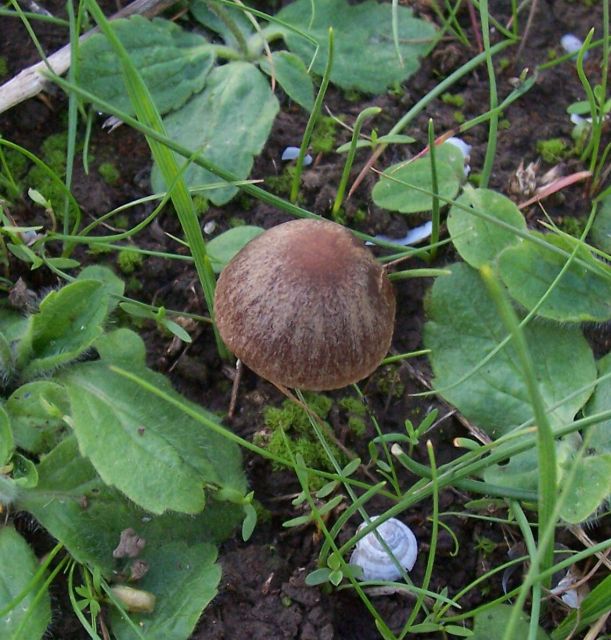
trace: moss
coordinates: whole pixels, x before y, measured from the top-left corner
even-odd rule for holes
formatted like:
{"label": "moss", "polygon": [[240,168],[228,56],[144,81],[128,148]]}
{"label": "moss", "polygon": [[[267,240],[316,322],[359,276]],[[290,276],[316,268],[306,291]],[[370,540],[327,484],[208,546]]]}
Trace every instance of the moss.
{"label": "moss", "polygon": [[405,388],[404,384],[401,381],[398,369],[391,366],[389,366],[382,369],[377,379],[377,387],[380,392],[395,398],[402,398]]}
{"label": "moss", "polygon": [[504,130],[508,130],[511,126],[511,122],[506,118],[500,120],[498,125],[499,129]]}
{"label": "moss", "polygon": [[114,226],[121,229],[127,229],[127,228],[129,224],[129,218],[127,214],[119,214],[113,218],[114,222]]}
{"label": "moss", "polygon": [[8,65],[6,57],[2,56],[0,56],[0,78],[3,78],[8,75]]}
{"label": "moss", "polygon": [[343,96],[348,102],[355,103],[361,102],[364,98],[363,94],[358,91],[354,89],[348,89],[343,91]]}
{"label": "moss", "polygon": [[40,154],[44,162],[52,168],[57,173],[63,177],[66,171],[66,161],[68,141],[68,136],[67,132],[63,132],[50,135],[45,139],[41,147]]}
{"label": "moss", "polygon": [[312,135],[311,146],[313,153],[328,153],[334,150],[336,143],[337,130],[339,125],[335,118],[328,116],[320,116],[317,121]]}
{"label": "moss", "polygon": [[98,170],[99,173],[105,182],[110,185],[116,185],[118,182],[120,177],[120,173],[116,166],[109,162],[104,162],[99,165]]}
{"label": "moss", "polygon": [[465,101],[464,97],[458,94],[452,94],[446,91],[441,97],[442,102],[449,105],[462,109],[465,105]]}
{"label": "moss", "polygon": [[538,153],[540,154],[544,161],[551,164],[559,162],[564,159],[570,154],[570,150],[569,146],[565,140],[561,138],[549,138],[551,139],[538,141],[536,147]]}
{"label": "moss", "polygon": [[228,223],[231,228],[233,228],[243,226],[247,223],[244,219],[237,216],[234,216],[229,219]]}
{"label": "moss", "polygon": [[[266,448],[270,453],[286,459],[288,455],[285,439],[289,442],[290,449],[294,455],[301,454],[307,466],[327,470],[333,470],[332,465],[324,449],[318,440],[311,426],[309,418],[305,410],[289,400],[285,400],[280,407],[267,407],[264,412],[264,420],[266,431],[257,435],[254,440],[257,445]],[[322,419],[326,418],[333,404],[331,399],[321,394],[306,394],[305,396],[309,407]],[[336,458],[344,465],[347,461],[345,455],[332,443],[327,440],[328,445]],[[322,485],[323,480],[312,476],[311,481],[312,489]],[[274,462],[273,467],[277,469],[282,466]]]}
{"label": "moss", "polygon": [[501,71],[503,71],[509,68],[511,64],[511,62],[510,58],[506,57],[502,57],[499,61],[499,67]]}
{"label": "moss", "polygon": [[347,396],[339,400],[339,406],[347,412],[348,422],[349,429],[354,432],[356,436],[364,436],[366,429],[366,423],[364,419],[368,410],[360,399],[351,396]]}
{"label": "moss", "polygon": [[363,222],[367,219],[368,213],[367,209],[361,207],[356,210],[353,214],[353,218],[354,222],[358,223],[362,223]]}
{"label": "moss", "polygon": [[562,219],[558,225],[561,230],[576,238],[580,237],[585,227],[586,219],[569,216]]}
{"label": "moss", "polygon": [[196,215],[201,216],[208,212],[209,208],[209,203],[208,199],[204,196],[200,195],[193,196],[193,203]]}
{"label": "moss", "polygon": [[453,112],[453,118],[455,122],[459,124],[463,124],[464,123],[466,119],[464,113],[461,111],[457,110]]}
{"label": "moss", "polygon": [[122,249],[117,255],[117,264],[122,273],[129,275],[133,273],[135,269],[141,266],[144,260],[144,256],[130,249]]}
{"label": "moss", "polygon": [[292,181],[295,174],[296,167],[293,165],[287,165],[279,175],[275,176],[269,176],[265,178],[265,184],[271,191],[277,195],[287,195],[290,193]]}

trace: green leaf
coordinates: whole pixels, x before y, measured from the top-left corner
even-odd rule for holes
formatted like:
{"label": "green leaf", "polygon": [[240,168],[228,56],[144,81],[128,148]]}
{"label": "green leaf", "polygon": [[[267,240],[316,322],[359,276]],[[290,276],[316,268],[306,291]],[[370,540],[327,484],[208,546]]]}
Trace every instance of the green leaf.
{"label": "green leaf", "polygon": [[4,466],[11,458],[15,449],[15,445],[9,417],[4,408],[0,406],[0,467]]}
{"label": "green leaf", "polygon": [[265,57],[261,58],[259,65],[262,71],[271,77],[275,78],[288,96],[291,99],[308,111],[311,111],[314,105],[314,90],[311,78],[304,63],[298,56],[286,51],[277,51],[272,53],[272,61]]}
{"label": "green leaf", "polygon": [[243,511],[241,507],[210,499],[204,512],[195,516],[171,512],[159,516],[145,512],[114,489],[105,485],[89,461],[80,455],[76,438],[72,436],[67,438],[42,460],[38,467],[39,482],[35,489],[20,491],[16,508],[29,511],[55,538],[62,542],[77,561],[100,568],[109,579],[118,566],[112,554],[119,542],[121,532],[127,528],[133,528],[138,535],[146,540],[147,547],[154,549],[170,542],[181,541],[189,545],[204,542],[220,542],[228,537],[241,520]]}
{"label": "green leaf", "polygon": [[109,312],[111,312],[117,307],[120,297],[123,296],[125,289],[125,284],[122,279],[117,276],[110,268],[100,265],[89,265],[82,270],[77,277],[77,280],[94,280],[99,282],[103,285],[105,290],[109,297]]}
{"label": "green leaf", "polygon": [[576,473],[568,491],[568,495],[563,505],[561,516],[565,521],[574,524],[583,522],[591,516],[611,494],[611,453],[583,457],[577,463]]}
{"label": "green leaf", "polygon": [[256,226],[243,225],[228,230],[211,240],[207,244],[207,251],[215,273],[220,273],[233,257],[251,240],[263,233],[264,229]]}
{"label": "green leaf", "polygon": [[[113,20],[112,27],[141,74],[161,114],[181,107],[192,94],[202,90],[215,59],[213,48],[199,35],[185,31],[171,21],[160,19],[149,20],[139,15],[125,19]],[[84,89],[111,103],[118,109],[133,116],[134,112],[125,86],[120,63],[112,47],[102,34],[95,34],[80,46],[79,82]]]}
{"label": "green leaf", "polygon": [[[230,47],[239,51],[239,44],[233,32],[221,18],[217,14],[210,10],[207,3],[202,0],[196,0],[188,5],[191,12],[197,21],[207,28],[219,34],[226,44]],[[234,6],[224,5],[221,8],[241,34],[246,41],[254,32],[254,27],[248,18],[245,12]]]}
{"label": "green leaf", "polygon": [[[560,280],[537,312],[540,316],[564,322],[605,321],[611,318],[611,268],[596,260],[584,247],[577,251],[576,257],[598,269],[608,271],[606,277],[577,263],[574,259]],[[516,246],[505,249],[499,256],[499,272],[512,297],[529,310],[536,305],[569,259],[540,245],[529,242],[524,242]],[[572,251],[574,245],[565,238],[549,234],[531,233],[532,235],[568,252]]]}
{"label": "green leaf", "polygon": [[[206,159],[231,172],[241,179],[246,179],[251,171],[254,156],[260,153],[266,141],[278,109],[278,102],[271,92],[268,82],[258,69],[251,64],[243,62],[232,62],[215,69],[210,75],[209,80],[204,91],[193,98],[180,110],[166,117],[164,121],[168,135],[177,142],[195,150],[199,150]],[[202,168],[192,164],[183,174],[186,183],[193,188],[220,183],[221,179]],[[237,192],[237,186],[223,186],[204,191],[205,195],[216,205],[226,204]],[[151,177],[153,188],[157,192],[166,190],[159,168],[155,163]],[[183,166],[184,158],[176,156],[179,166]]]}
{"label": "green leaf", "polygon": [[[161,513],[168,509],[188,513],[198,513],[205,505],[204,485],[208,484],[235,489],[243,493],[245,488],[237,446],[211,431],[175,407],[141,386],[116,373],[101,361],[76,365],[62,376],[71,402],[73,426],[82,454],[89,458],[104,481],[116,487],[137,504],[154,513]],[[145,382],[160,389],[190,408],[196,407],[172,391],[166,378],[149,370],[129,368]],[[197,407],[199,412],[215,423],[217,418]]]}
{"label": "green leaf", "polygon": [[591,241],[595,246],[611,255],[611,192],[601,201],[600,206],[596,214],[590,233],[590,237]]}
{"label": "green leaf", "polygon": [[11,253],[20,260],[31,264],[31,270],[34,270],[38,268],[43,264],[43,260],[39,256],[35,254],[33,250],[24,245],[20,244],[7,243],[6,245]]}
{"label": "green leaf", "polygon": [[105,333],[96,340],[93,346],[99,354],[101,359],[108,363],[118,364],[127,363],[132,367],[144,367],[146,362],[146,352],[144,342],[137,333],[126,328],[120,328],[111,332]]}
{"label": "green leaf", "polygon": [[[584,410],[585,416],[591,416],[611,409],[611,352],[598,361],[598,371],[599,377],[606,375],[610,375],[608,379],[600,381],[597,385],[592,396]],[[589,438],[588,443],[589,448],[597,453],[611,453],[611,418],[601,422],[599,422],[589,427],[587,431],[592,432]]]}
{"label": "green leaf", "polygon": [[[150,570],[138,583],[138,588],[153,593],[156,597],[156,606],[151,614],[130,614],[130,618],[134,621],[140,632],[147,640],[184,640],[190,636],[203,610],[216,594],[221,575],[220,567],[215,562],[217,554],[215,547],[208,544],[199,544],[189,547],[185,543],[175,542],[153,549],[148,544],[141,556],[149,564]],[[114,608],[111,613],[112,629],[118,640],[139,640],[139,636]]]}
{"label": "green leaf", "polygon": [[72,269],[80,266],[80,261],[68,258],[57,257],[55,258],[46,258],[45,263],[49,266],[54,267],[58,269]]}
{"label": "green leaf", "polygon": [[495,260],[497,256],[505,247],[520,243],[521,239],[510,231],[476,216],[461,208],[457,205],[469,207],[485,213],[522,231],[527,231],[526,223],[523,216],[515,204],[509,199],[495,191],[487,189],[476,189],[466,186],[462,194],[450,209],[447,222],[448,230],[455,247],[462,258],[473,267],[478,268],[484,264]]}
{"label": "green leaf", "polygon": [[16,452],[13,457],[13,462],[14,466],[13,471],[13,479],[16,486],[22,489],[31,489],[36,487],[38,483],[38,474],[35,464],[28,458]]}
{"label": "green leaf", "polygon": [[69,411],[69,406],[64,387],[48,380],[41,380],[24,384],[12,393],[6,401],[5,408],[10,415],[15,441],[18,447],[32,454],[39,454],[47,452],[56,445],[63,436],[67,428],[63,418]]}
{"label": "green leaf", "polygon": [[104,287],[98,282],[91,280],[77,280],[56,291],[49,293],[40,304],[39,312],[32,316],[31,334],[29,338],[33,357],[25,369],[24,377],[29,378],[54,369],[76,358],[89,348],[102,332],[102,327],[108,311],[108,295]]}
{"label": "green leaf", "polygon": [[[474,626],[472,640],[489,640],[492,638],[501,638],[509,622],[512,611],[512,606],[500,604],[480,612],[474,618]],[[514,638],[525,638],[529,637],[529,617],[521,611],[518,622],[515,627]],[[536,640],[549,640],[549,636],[540,628],[537,628]]]}
{"label": "green leaf", "polygon": [[[0,529],[0,583],[0,610],[4,609],[21,594],[38,570],[38,560],[29,546],[11,526],[5,526]],[[5,615],[0,618],[0,637],[4,640],[37,640],[42,637],[51,620],[50,598],[46,588],[39,598],[37,597],[42,584],[37,582],[23,599]]]}
{"label": "green leaf", "polygon": [[[328,55],[328,27],[334,27],[334,62],[331,74],[331,82],[344,89],[354,89],[378,95],[390,87],[404,81],[419,68],[419,57],[426,55],[434,43],[435,27],[430,23],[414,18],[411,10],[402,6],[397,7],[399,50],[403,61],[398,58],[393,39],[392,18],[392,7],[370,1],[351,6],[345,0],[298,0],[283,8],[276,17],[307,32],[317,40],[319,49],[312,66],[313,71],[319,75],[323,75]],[[284,36],[287,46],[309,66],[316,49],[311,43],[298,33],[286,29]]]}
{"label": "green leaf", "polygon": [[[414,213],[432,210],[432,196],[417,190],[413,186],[431,192],[433,191],[431,164],[429,156],[407,162],[398,163],[387,168],[383,173],[372,192],[372,198],[376,205],[389,210],[404,213]],[[436,159],[438,195],[450,199],[454,198],[460,189],[460,180],[452,164]],[[441,207],[445,204],[442,200]]]}
{"label": "green leaf", "polygon": [[165,318],[159,321],[162,326],[173,335],[181,340],[186,343],[191,343],[192,341],[190,334],[181,326],[177,323],[171,320]]}
{"label": "green leaf", "polygon": [[[446,400],[456,406],[466,418],[479,426],[494,440],[534,416],[518,358],[511,342],[475,373],[456,386],[450,387],[468,373],[504,339],[507,333],[502,321],[478,273],[465,264],[451,265],[451,275],[437,278],[431,292],[428,307],[429,320],[425,326],[424,345],[433,351],[430,356],[435,378],[434,384]],[[579,328],[530,322],[524,329],[542,395],[552,427],[570,422],[592,392],[587,389],[566,400],[572,393],[594,382],[596,373],[593,355]]]}

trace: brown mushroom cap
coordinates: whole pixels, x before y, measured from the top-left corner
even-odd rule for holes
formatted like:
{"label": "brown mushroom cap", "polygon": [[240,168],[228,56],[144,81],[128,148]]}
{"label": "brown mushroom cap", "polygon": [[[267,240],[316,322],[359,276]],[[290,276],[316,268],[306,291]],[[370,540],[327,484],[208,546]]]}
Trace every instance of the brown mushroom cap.
{"label": "brown mushroom cap", "polygon": [[383,269],[364,246],[345,228],[333,222],[303,219],[279,225],[258,236],[246,245],[223,270],[217,284],[215,300],[215,317],[220,334],[230,350],[246,365],[265,379],[283,386],[311,390],[323,390],[340,388],[366,377],[375,370],[388,351],[394,327],[395,299],[392,287]]}

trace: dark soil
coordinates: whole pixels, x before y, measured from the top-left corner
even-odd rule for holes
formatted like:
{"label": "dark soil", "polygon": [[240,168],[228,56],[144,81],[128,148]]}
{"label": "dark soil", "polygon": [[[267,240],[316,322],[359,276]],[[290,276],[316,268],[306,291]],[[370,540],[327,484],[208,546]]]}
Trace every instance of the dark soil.
{"label": "dark soil", "polygon": [[[281,523],[300,514],[291,502],[300,486],[291,472],[272,470],[266,461],[246,453],[244,462],[253,491],[270,516],[258,526],[251,542],[228,541],[220,551],[223,576],[219,594],[206,611],[193,638],[199,640],[293,640],[371,640],[380,638],[372,619],[356,595],[347,590],[331,592],[304,586],[305,575],[315,567],[322,535],[313,528],[285,529]],[[497,155],[490,187],[506,193],[520,164],[537,160],[536,141],[560,137],[570,143],[571,126],[565,107],[584,95],[573,64],[564,64],[540,73],[534,88],[502,115],[510,127],[499,130]],[[123,125],[111,133],[101,130],[101,120],[94,126],[91,144],[92,169],[86,176],[77,157],[73,191],[88,217],[87,222],[114,207],[149,193],[150,156],[143,138]],[[218,361],[210,329],[202,325],[190,328],[195,341],[185,348],[150,326],[141,327],[149,350],[149,365],[169,375],[181,393],[215,411],[227,411],[232,374]],[[478,520],[449,516],[442,519],[458,538],[458,555],[448,531],[441,532],[431,590],[447,588],[450,596],[493,566],[505,562],[516,532]],[[384,108],[375,125],[384,134],[418,99],[478,51],[467,9],[458,16],[473,45],[469,50],[450,38],[443,41],[404,87],[403,93],[349,101],[343,94],[331,88],[325,102],[330,112],[353,122],[359,112],[372,104]],[[599,30],[602,23],[600,3],[540,0],[519,62],[515,60],[516,49],[507,49],[505,70],[497,78],[502,98],[512,90],[512,81],[525,66],[531,69],[548,60],[551,51],[560,52],[560,36],[568,32],[584,37],[593,25]],[[425,360],[421,359],[376,373],[363,387],[370,408],[386,432],[401,431],[408,417],[416,423],[434,407],[445,417],[450,408],[428,398],[412,398],[431,377]],[[206,314],[195,271],[184,263],[149,257],[129,280],[129,295],[171,309]],[[48,135],[66,130],[66,100],[58,90],[51,90],[0,115],[0,134],[37,154]],[[400,353],[420,348],[424,316],[422,300],[431,281],[409,280],[397,284],[399,314],[392,352]],[[252,177],[265,179],[282,171],[280,156],[284,146],[299,144],[306,121],[305,114],[285,101],[266,148],[256,162]],[[282,403],[282,397],[274,387],[247,371],[240,390],[237,413],[230,426],[246,439],[261,429],[263,407]],[[345,157],[330,153],[319,155],[304,177],[303,205],[315,212],[328,215]],[[376,177],[369,176],[347,206],[349,224],[366,232],[402,236],[414,220],[378,210],[367,197]],[[215,234],[228,228],[232,217],[267,228],[289,219],[284,213],[246,197],[239,197],[223,209],[211,207],[202,218],[202,225],[216,221]],[[0,53],[8,62],[7,79],[39,58],[18,21],[0,18]],[[467,120],[487,110],[489,90],[485,68],[480,66],[451,90],[465,99],[461,111]],[[571,219],[581,224],[588,211],[586,186],[577,185],[546,201],[546,210],[559,224]],[[456,107],[438,100],[405,131],[421,143],[408,149],[425,146],[428,119],[434,117],[437,134],[456,128]],[[182,251],[165,233],[181,235],[177,220],[169,209],[137,239],[141,247],[158,251]],[[422,580],[431,528],[431,504],[421,504],[401,517],[414,531],[423,550],[412,574],[416,585]],[[453,437],[468,435],[463,425],[451,414],[430,433],[439,465],[455,456]],[[87,637],[61,597],[59,584],[51,636],[68,640]],[[391,628],[401,629],[412,602],[403,594],[374,598],[375,605]],[[20,277],[35,291],[59,284],[51,274],[13,261],[4,276],[14,282]],[[365,438],[357,442],[346,427],[345,412],[334,406],[329,419],[343,443],[367,461],[366,443],[375,432],[369,421]],[[470,130],[463,138],[472,146],[471,167],[481,168],[486,150],[487,125]],[[18,224],[47,224],[43,212],[25,199],[10,211]],[[48,53],[67,43],[65,30],[37,23],[36,32]],[[466,609],[503,594],[500,576],[462,602]],[[471,496],[450,489],[441,494],[441,511],[460,512]],[[21,516],[17,523],[43,554],[49,539]],[[116,164],[121,173],[117,184],[109,186],[97,171],[105,160]],[[609,334],[600,327],[589,331],[599,353],[609,351]],[[509,2],[491,2],[493,15],[504,24],[510,18]],[[377,164],[383,168],[410,152],[394,146]],[[84,262],[113,263],[113,254],[97,256],[81,251],[76,256]],[[147,204],[129,210],[130,227],[151,212]],[[42,3],[54,15],[65,17],[63,3],[56,0]],[[558,169],[565,174],[584,168],[572,157]],[[592,54],[588,63],[591,78],[599,72],[600,52]],[[541,211],[533,207],[527,213],[530,224],[536,228]],[[423,17],[434,19],[426,1],[417,2]],[[594,540],[606,538],[610,532],[601,528],[589,532]],[[353,221],[358,207],[368,211],[364,222]],[[449,248],[440,256],[440,263],[456,259]],[[353,176],[359,171],[367,157],[358,154]],[[347,142],[350,132],[340,130],[337,143]],[[416,479],[405,473],[402,481],[407,488]],[[422,448],[414,456],[425,462],[427,452]],[[488,549],[476,543],[484,538],[492,542]],[[538,176],[552,167],[542,161]],[[517,201],[526,199],[526,194],[513,194]],[[567,532],[565,543],[577,545]],[[375,505],[382,511],[387,505],[380,501]],[[116,9],[108,2],[107,14]]]}

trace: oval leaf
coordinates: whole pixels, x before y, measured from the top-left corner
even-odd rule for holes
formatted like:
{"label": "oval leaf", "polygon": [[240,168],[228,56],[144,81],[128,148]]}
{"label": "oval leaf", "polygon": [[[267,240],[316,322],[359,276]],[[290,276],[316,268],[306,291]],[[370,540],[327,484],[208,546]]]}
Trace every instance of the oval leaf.
{"label": "oval leaf", "polygon": [[264,229],[260,227],[247,225],[243,225],[230,229],[211,240],[205,245],[215,273],[220,273],[228,263],[248,242],[262,233]]}
{"label": "oval leaf", "polygon": [[[540,316],[564,322],[598,321],[602,322],[611,319],[611,268],[599,261],[595,260],[584,246],[578,250],[573,261],[537,312]],[[512,297],[530,311],[545,294],[568,260],[568,257],[540,245],[529,242],[524,242],[516,246],[505,249],[499,257],[499,272]],[[564,238],[550,234],[531,233],[535,236],[570,253],[574,246],[571,242]],[[606,276],[600,273],[606,271]]]}
{"label": "oval leaf", "polygon": [[[149,20],[141,16],[133,16],[126,19],[114,20],[111,25],[146,84],[160,113],[164,113],[181,107],[192,94],[202,89],[215,60],[213,49],[202,36],[185,31],[171,21],[160,19]],[[102,99],[113,104],[118,109],[133,116],[134,112],[124,84],[122,68],[115,51],[102,34],[95,34],[80,46],[79,80],[82,87]]]}
{"label": "oval leaf", "polygon": [[[210,75],[205,90],[190,100],[183,108],[164,119],[167,132],[171,138],[193,150],[201,150],[204,157],[224,169],[232,172],[239,179],[246,179],[252,167],[254,156],[260,153],[266,141],[278,109],[278,101],[272,93],[268,82],[258,69],[251,64],[243,62],[232,62],[215,69]],[[222,182],[220,178],[192,163],[183,174],[186,182],[191,187],[201,187]],[[216,205],[226,204],[237,192],[237,186],[225,186],[204,191],[205,195]],[[153,188],[157,192],[166,190],[159,168],[155,164],[151,177]],[[184,158],[177,156],[179,167],[184,163]]]}
{"label": "oval leaf", "polygon": [[[3,569],[0,573],[0,611],[12,603],[28,585],[39,568],[38,560],[25,540],[10,526],[0,527],[0,565]],[[0,618],[0,637],[4,640],[16,640],[20,639],[37,640],[42,637],[51,619],[50,598],[46,587],[38,597],[43,582],[42,578],[28,592],[24,599],[19,602],[7,614]]]}
{"label": "oval leaf", "polygon": [[[423,157],[410,162],[403,162],[387,168],[372,191],[372,198],[376,205],[388,210],[409,213],[428,211],[432,209],[432,196],[419,190],[432,192],[433,188],[430,157]],[[458,192],[460,185],[460,181],[453,166],[442,161],[436,161],[438,195],[450,199],[454,198]],[[445,202],[439,203],[443,206]]]}
{"label": "oval leaf", "polygon": [[275,78],[277,82],[291,99],[308,111],[312,110],[314,103],[314,90],[311,78],[308,73],[305,65],[301,59],[292,53],[285,51],[272,52],[271,61],[267,58],[262,58],[259,64],[260,68],[269,76]]}
{"label": "oval leaf", "polygon": [[277,18],[295,26],[300,32],[304,30],[316,39],[319,49],[314,58],[315,46],[296,31],[286,30],[284,36],[289,49],[298,54],[308,66],[313,59],[312,70],[319,75],[323,75],[328,55],[328,28],[334,27],[334,62],[331,74],[331,82],[345,89],[354,89],[374,94],[382,93],[388,88],[405,80],[419,68],[419,57],[426,55],[434,43],[435,28],[431,23],[414,18],[412,11],[404,6],[397,6],[398,45],[401,57],[398,56],[392,36],[392,10],[390,6],[369,0],[356,5],[350,5],[344,0],[298,0],[285,7],[277,14]]}
{"label": "oval leaf", "polygon": [[[437,279],[432,289],[428,309],[430,319],[425,326],[424,343],[432,352],[430,357],[435,377],[434,385],[446,400],[456,406],[466,418],[478,425],[492,438],[497,438],[534,416],[519,361],[511,342],[469,377],[456,386],[452,386],[482,362],[506,336],[507,332],[478,273],[465,264],[456,264],[451,267],[451,275]],[[589,397],[588,385],[592,385],[597,375],[593,355],[580,330],[576,327],[547,325],[531,322],[524,329],[543,399],[553,426],[570,422]],[[587,389],[571,396],[582,387]]]}
{"label": "oval leaf", "polygon": [[462,258],[473,267],[478,268],[488,262],[494,261],[499,253],[508,246],[520,243],[521,239],[509,230],[468,212],[461,207],[467,207],[487,214],[494,219],[499,220],[523,231],[527,229],[525,220],[515,203],[497,192],[487,189],[474,189],[468,186],[450,209],[447,222],[448,229],[454,245]]}

